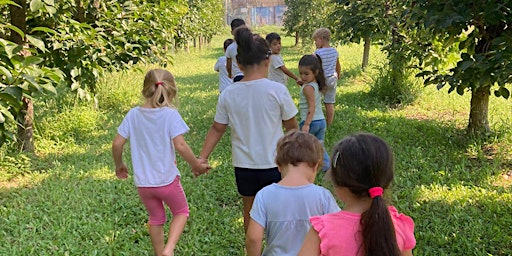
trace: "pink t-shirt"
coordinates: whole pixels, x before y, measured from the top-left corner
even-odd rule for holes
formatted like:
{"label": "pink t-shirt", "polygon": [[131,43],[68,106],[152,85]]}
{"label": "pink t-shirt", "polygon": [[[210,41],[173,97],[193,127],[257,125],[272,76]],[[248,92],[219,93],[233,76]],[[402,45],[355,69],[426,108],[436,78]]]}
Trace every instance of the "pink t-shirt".
{"label": "pink t-shirt", "polygon": [[[328,214],[321,216],[315,216],[310,218],[313,228],[318,232],[321,241],[320,246],[320,255],[363,255],[364,251],[360,248],[361,244],[359,232],[360,226],[360,214],[342,211],[336,213]],[[414,248],[416,244],[414,233],[414,223],[411,217],[398,213],[395,207],[388,206],[394,224],[398,246],[401,251],[408,250]]]}

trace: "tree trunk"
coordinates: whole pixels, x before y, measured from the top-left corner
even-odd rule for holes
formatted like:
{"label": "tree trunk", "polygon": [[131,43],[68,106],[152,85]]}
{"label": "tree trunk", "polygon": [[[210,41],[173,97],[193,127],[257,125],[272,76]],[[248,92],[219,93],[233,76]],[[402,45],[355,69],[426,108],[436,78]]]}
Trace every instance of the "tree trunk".
{"label": "tree trunk", "polygon": [[362,66],[361,65],[363,72],[368,65],[369,59],[369,54],[370,50],[371,40],[369,37],[365,37],[364,40],[364,49],[363,53]]}
{"label": "tree trunk", "polygon": [[73,18],[77,21],[81,23],[85,22],[85,10],[83,4],[81,0],[75,0],[76,10],[76,11],[73,16],[74,16]]}
{"label": "tree trunk", "polygon": [[18,145],[22,151],[27,152],[34,152],[35,149],[33,139],[33,118],[34,114],[33,107],[33,102],[27,98],[23,98],[22,108],[18,115],[17,139]]}
{"label": "tree trunk", "polygon": [[[17,116],[17,139],[18,145],[23,151],[28,152],[34,152],[33,133],[33,118],[34,114],[33,109],[33,105],[32,101],[28,98],[22,98],[22,107],[19,112]],[[9,5],[10,18],[11,24],[26,33],[27,29],[26,22],[26,15],[25,11],[26,7],[26,0],[15,0],[14,2],[21,6],[21,8],[11,5]],[[20,35],[14,31],[11,30],[10,35],[10,39],[11,41],[20,45],[24,45],[25,43]]]}
{"label": "tree trunk", "polygon": [[488,119],[488,109],[490,90],[490,86],[484,86],[472,90],[472,95],[471,100],[469,122],[467,129],[467,132],[471,134],[485,134],[490,132],[490,129]]}
{"label": "tree trunk", "polygon": [[299,44],[299,33],[297,32],[295,32],[295,46],[298,46]]}
{"label": "tree trunk", "polygon": [[[7,5],[9,6],[10,18],[10,23],[14,26],[18,28],[26,34],[26,16],[25,12],[26,6],[26,1],[24,0],[15,0],[14,2],[20,6],[21,6],[21,8],[13,5]],[[20,45],[24,45],[23,37],[13,30],[11,30],[9,40]]]}

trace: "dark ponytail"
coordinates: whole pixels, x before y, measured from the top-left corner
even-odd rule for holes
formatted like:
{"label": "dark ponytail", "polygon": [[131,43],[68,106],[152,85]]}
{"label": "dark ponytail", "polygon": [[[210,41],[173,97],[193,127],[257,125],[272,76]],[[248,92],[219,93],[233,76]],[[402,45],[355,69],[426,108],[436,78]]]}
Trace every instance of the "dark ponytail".
{"label": "dark ponytail", "polygon": [[[348,188],[352,194],[360,198],[370,198],[369,189],[376,187],[387,189],[393,179],[394,160],[392,151],[385,141],[372,134],[365,133],[361,133],[346,137],[336,145],[332,158],[331,165],[331,178],[336,186]],[[370,208],[362,214],[360,222],[361,228],[362,244],[360,250],[363,250],[365,255],[399,256],[401,253],[398,246],[394,226],[387,205],[383,197],[380,195],[371,199],[372,201]]]}
{"label": "dark ponytail", "polygon": [[313,72],[317,72],[315,78],[317,82],[319,89],[319,91],[324,92],[327,90],[327,87],[323,69],[322,66],[322,61],[320,57],[321,56],[314,54],[316,55],[304,55],[299,61],[299,67],[306,67],[310,68]]}
{"label": "dark ponytail", "polygon": [[270,48],[265,39],[261,37],[257,34],[252,33],[249,28],[243,26],[234,30],[234,36],[237,43],[237,60],[240,65],[245,66],[256,65],[269,58],[271,54]]}

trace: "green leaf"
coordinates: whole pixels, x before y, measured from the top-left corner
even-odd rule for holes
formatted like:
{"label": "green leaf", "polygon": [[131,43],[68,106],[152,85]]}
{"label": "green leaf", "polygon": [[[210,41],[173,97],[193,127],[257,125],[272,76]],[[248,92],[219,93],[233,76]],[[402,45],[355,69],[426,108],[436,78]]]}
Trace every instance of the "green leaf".
{"label": "green leaf", "polygon": [[40,10],[40,9],[44,7],[44,3],[40,0],[31,0],[30,5],[30,9],[32,12],[36,12]]}
{"label": "green leaf", "polygon": [[6,28],[10,29],[14,31],[22,37],[23,40],[25,36],[25,34],[22,30],[15,26],[10,24],[9,24],[5,26],[7,27]]}
{"label": "green leaf", "polygon": [[21,6],[12,1],[8,0],[0,0],[0,5],[8,4],[13,5],[18,7],[22,7]]}
{"label": "green leaf", "polygon": [[28,35],[27,34],[27,38],[30,43],[35,46],[42,51],[45,52],[47,51],[45,47],[45,46],[44,42],[40,39],[34,36]]}
{"label": "green leaf", "polygon": [[58,33],[54,30],[47,27],[37,27],[33,28],[30,32],[31,33],[38,31],[40,31],[52,34],[56,34]]}
{"label": "green leaf", "polygon": [[80,88],[80,83],[76,82],[74,82],[71,84],[71,88],[73,91],[79,88]]}
{"label": "green leaf", "polygon": [[13,78],[11,72],[4,67],[2,66],[0,66],[0,73],[4,75],[6,77],[7,83],[11,84],[13,82]]}
{"label": "green leaf", "polygon": [[42,62],[43,60],[44,59],[34,56],[29,56],[25,58],[23,62],[23,66],[28,67],[26,66],[36,65]]}
{"label": "green leaf", "polygon": [[473,65],[473,61],[463,61],[461,65],[461,69],[464,71],[465,70],[469,67]]}
{"label": "green leaf", "polygon": [[56,88],[50,83],[44,83],[46,84],[41,84],[41,87],[46,90],[51,92],[56,95],[57,93]]}
{"label": "green leaf", "polygon": [[14,117],[8,110],[4,108],[0,108],[0,123],[4,123],[5,122],[5,118],[9,119],[10,121],[15,122],[15,118]]}
{"label": "green leaf", "polygon": [[457,86],[456,90],[459,95],[463,95],[464,93],[465,87],[461,86]]}

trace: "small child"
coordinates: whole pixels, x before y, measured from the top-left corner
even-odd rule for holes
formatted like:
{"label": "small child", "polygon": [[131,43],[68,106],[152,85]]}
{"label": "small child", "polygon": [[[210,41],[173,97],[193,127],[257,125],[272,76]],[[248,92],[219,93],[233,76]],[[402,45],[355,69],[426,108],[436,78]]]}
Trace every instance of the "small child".
{"label": "small child", "polygon": [[[327,126],[321,104],[322,93],[326,91],[327,87],[322,67],[322,61],[319,56],[311,55],[304,55],[299,62],[299,71],[303,85],[300,92],[299,109],[301,120],[299,126],[302,131],[312,133],[323,145]],[[324,148],[323,166],[322,171],[326,171],[329,167],[329,157]]]}
{"label": "small child", "polygon": [[338,53],[336,49],[330,46],[330,38],[331,32],[326,28],[319,28],[314,32],[313,37],[317,49],[314,53],[320,56],[322,60],[323,64],[322,64],[327,85],[328,89],[325,93],[324,99],[324,103],[326,110],[326,119],[327,125],[332,124],[334,116],[334,107],[336,92],[337,81],[340,77],[341,67],[339,62]]}
{"label": "small child", "polygon": [[[340,209],[331,193],[327,189],[313,184],[318,169],[322,162],[323,148],[317,139],[310,134],[296,130],[292,130],[283,136],[277,143],[276,163],[282,176],[282,181],[266,186],[257,193],[250,214],[251,218],[246,235],[246,247],[248,256],[272,255],[287,256],[297,255],[303,240],[310,227],[308,219],[312,216],[336,212]],[[265,231],[266,245],[262,255],[262,242]]]}
{"label": "small child", "polygon": [[295,80],[298,85],[302,84],[301,83],[300,79],[294,74],[289,70],[285,67],[284,61],[280,53],[281,51],[281,37],[276,33],[271,33],[266,36],[266,40],[270,46],[272,54],[270,58],[270,63],[269,68],[268,79],[274,81],[278,82],[282,84],[287,85],[287,78],[289,77]]}
{"label": "small child", "polygon": [[351,256],[370,255],[412,255],[412,250],[416,244],[414,233],[414,221],[409,217],[400,213],[392,206],[387,206],[383,196],[383,191],[388,188],[393,178],[394,161],[392,151],[385,141],[372,134],[362,133],[346,137],[336,145],[332,156],[331,175],[337,197],[345,203],[345,208],[339,212],[322,216],[315,216],[310,219],[312,226],[305,239],[299,255],[305,256],[318,255],[347,255]]}
{"label": "small child", "polygon": [[[154,251],[157,256],[173,255],[175,247],[185,227],[189,214],[189,209],[186,197],[180,182],[180,173],[176,165],[175,151],[177,151],[191,167],[195,177],[210,170],[205,160],[197,159],[185,140],[183,136],[189,129],[178,112],[173,106],[177,91],[174,78],[170,72],[162,69],[153,69],[146,74],[142,91],[145,101],[143,105],[132,108],[128,113],[118,128],[118,132],[113,141],[112,152],[115,165],[116,176],[121,179],[126,179],[128,175],[128,169],[122,159],[123,149],[126,140],[130,138],[130,145],[134,178],[135,183],[138,189],[138,193],[149,215],[149,232]],[[167,204],[173,214],[167,243],[164,243],[164,231],[163,226],[166,222],[166,215],[163,203]]]}
{"label": "small child", "polygon": [[[233,82],[237,82],[244,78],[244,74],[238,66],[236,57],[238,54],[238,45],[235,40],[230,46],[228,46],[225,52],[226,60],[226,68],[228,73],[228,77],[233,79]],[[240,27],[247,26],[244,20],[236,18],[231,21],[230,27],[231,25],[231,33],[234,35],[235,30]]]}
{"label": "small child", "polygon": [[[222,93],[222,91],[230,85],[232,84],[232,80],[229,78],[228,73],[226,67],[226,56],[224,55],[220,57],[219,57],[217,61],[214,66],[214,70],[218,72],[219,72],[219,92]],[[226,39],[223,44],[224,54],[225,54],[227,47],[235,41],[232,39]]]}

